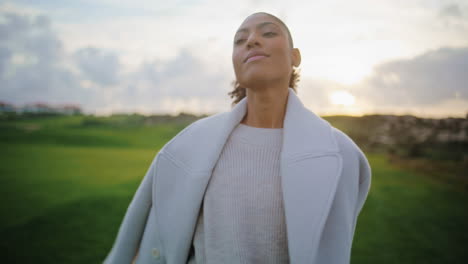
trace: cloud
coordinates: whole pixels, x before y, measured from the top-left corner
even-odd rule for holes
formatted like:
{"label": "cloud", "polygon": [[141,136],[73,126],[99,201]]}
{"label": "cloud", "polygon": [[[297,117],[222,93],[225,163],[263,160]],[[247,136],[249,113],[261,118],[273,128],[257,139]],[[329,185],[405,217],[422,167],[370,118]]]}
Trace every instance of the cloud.
{"label": "cloud", "polygon": [[[127,20],[107,21],[111,28],[101,27],[99,23],[80,24],[79,28],[72,27],[62,31],[49,17],[33,12],[4,11],[0,10],[0,99],[19,104],[37,101],[78,103],[88,112],[108,113],[116,111],[137,111],[145,113],[191,111],[198,113],[210,113],[228,110],[231,101],[227,94],[231,88],[233,74],[230,56],[232,45],[230,31],[234,32],[241,21],[240,15],[249,14],[252,10],[243,9],[236,14],[231,14],[221,23],[210,23],[221,16],[220,11],[205,17],[200,6],[191,16],[169,16],[150,19],[146,17],[131,23]],[[318,23],[310,23],[316,27],[298,27],[301,13],[289,17],[292,26],[306,31],[295,30],[300,44],[301,37],[312,36],[313,43],[302,40],[302,46],[312,48],[303,52],[303,75],[299,84],[298,94],[309,109],[321,113],[358,113],[360,108],[372,111],[384,110],[389,112],[401,109],[441,107],[456,106],[449,111],[462,109],[460,102],[468,101],[466,72],[468,57],[468,48],[465,42],[444,43],[454,48],[433,49],[409,59],[391,60],[377,65],[366,79],[358,83],[361,72],[369,73],[374,61],[382,61],[381,53],[389,57],[410,55],[391,52],[394,42],[388,42],[388,46],[380,46],[375,42],[364,43],[360,42],[350,43],[344,39],[328,37],[347,35],[344,21],[334,25],[330,15],[329,21],[317,16],[312,16]],[[332,105],[329,100],[330,93],[342,90],[348,91],[357,97],[355,109]],[[447,8],[446,16],[451,16],[450,25],[459,33],[466,28],[464,19],[454,19],[458,11],[462,16],[466,14],[464,6],[457,4],[457,8]],[[446,38],[432,35],[432,39],[416,37],[424,46],[424,50],[439,46]],[[369,31],[368,26],[376,23],[352,17],[354,22],[348,26],[361,25],[363,33]],[[354,85],[348,85],[335,76],[345,77],[354,72],[357,77]],[[388,35],[389,40],[399,39],[397,35]],[[375,37],[380,41],[386,41],[385,35]],[[263,2],[254,2],[250,6],[261,6]],[[382,25],[383,29],[390,27],[391,23]],[[322,73],[332,72],[337,75],[327,75]],[[408,24],[427,25],[421,22]],[[414,35],[411,30],[404,34]],[[395,29],[398,34],[406,32]],[[321,49],[321,43],[328,49]]]}
{"label": "cloud", "polygon": [[[153,106],[153,110],[174,113],[180,111],[191,111],[199,113],[208,112],[212,113],[228,109],[229,103],[227,94],[230,88],[229,83],[230,83],[229,74],[222,70],[213,69],[204,64],[200,59],[194,56],[192,52],[183,49],[179,51],[178,55],[172,59],[163,61],[156,59],[148,62],[144,62],[136,69],[128,74],[125,78],[120,94],[115,96],[121,101],[128,104],[126,108],[139,109],[143,106]],[[156,104],[160,104],[157,110]],[[172,107],[170,102],[173,102]]]}
{"label": "cloud", "polygon": [[111,50],[90,46],[81,48],[68,52],[64,49],[63,44],[52,27],[48,17],[41,15],[2,12],[0,16],[0,37],[2,41],[0,45],[0,99],[17,104],[21,104],[39,101],[54,103],[78,103],[89,112],[108,113],[116,111],[166,112],[191,111],[199,113],[216,112],[221,109],[227,110],[229,103],[227,93],[229,89],[230,75],[224,69],[214,69],[209,67],[189,49],[179,49],[174,57],[169,59],[149,58],[133,69],[123,68],[119,54]]}
{"label": "cloud", "polygon": [[376,105],[389,105],[397,107],[404,106],[415,106],[436,104],[448,100],[455,99],[468,100],[468,75],[466,71],[468,68],[468,47],[456,48],[452,48],[446,47],[424,53],[411,59],[393,60],[379,65],[375,67],[372,76],[368,78],[361,84],[364,88],[355,91],[375,102]]}
{"label": "cloud", "polygon": [[441,9],[440,14],[443,17],[454,17],[459,18],[463,16],[460,7],[456,4],[450,4],[445,6]]}
{"label": "cloud", "polygon": [[49,19],[43,15],[31,16],[24,14],[20,14],[5,12],[0,14],[0,18],[3,22],[0,25],[0,60],[0,95],[2,99],[15,103],[21,103],[35,101],[59,101],[66,102],[75,101],[87,96],[86,92],[80,93],[79,83],[72,71],[67,68],[65,54],[61,41],[57,37],[51,28]]}
{"label": "cloud", "polygon": [[91,80],[97,83],[105,85],[109,85],[117,83],[119,79],[119,71],[120,66],[119,59],[117,54],[93,47],[88,47],[77,50],[73,55],[73,58],[76,63],[84,74],[88,76]]}

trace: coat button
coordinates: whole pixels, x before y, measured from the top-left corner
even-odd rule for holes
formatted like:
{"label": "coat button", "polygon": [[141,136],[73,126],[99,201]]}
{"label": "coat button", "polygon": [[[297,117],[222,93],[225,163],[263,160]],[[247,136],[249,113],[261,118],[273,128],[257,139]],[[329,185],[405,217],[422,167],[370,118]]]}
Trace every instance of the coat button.
{"label": "coat button", "polygon": [[160,255],[160,253],[158,249],[157,248],[153,248],[152,251],[152,256],[157,259],[159,259]]}

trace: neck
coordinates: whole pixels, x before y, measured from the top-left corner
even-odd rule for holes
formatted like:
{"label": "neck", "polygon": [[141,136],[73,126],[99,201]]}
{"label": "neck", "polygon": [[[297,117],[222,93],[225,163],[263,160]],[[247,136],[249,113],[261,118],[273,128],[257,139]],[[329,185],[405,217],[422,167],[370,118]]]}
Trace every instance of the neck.
{"label": "neck", "polygon": [[289,91],[287,86],[270,86],[266,88],[257,89],[247,88],[247,112],[244,118],[241,122],[246,125],[262,128],[282,128],[285,114],[288,95]]}

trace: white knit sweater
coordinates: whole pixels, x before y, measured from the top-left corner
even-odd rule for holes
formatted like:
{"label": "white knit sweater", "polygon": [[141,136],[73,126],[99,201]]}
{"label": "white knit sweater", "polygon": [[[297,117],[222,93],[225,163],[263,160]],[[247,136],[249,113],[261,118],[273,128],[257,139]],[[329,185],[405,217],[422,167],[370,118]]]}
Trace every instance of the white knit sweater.
{"label": "white knit sweater", "polygon": [[208,263],[289,263],[285,220],[283,207],[279,166],[283,129],[257,128],[245,125],[240,123],[232,132],[218,160],[207,188],[201,208],[193,241],[193,246],[189,259],[189,263],[203,264]]}

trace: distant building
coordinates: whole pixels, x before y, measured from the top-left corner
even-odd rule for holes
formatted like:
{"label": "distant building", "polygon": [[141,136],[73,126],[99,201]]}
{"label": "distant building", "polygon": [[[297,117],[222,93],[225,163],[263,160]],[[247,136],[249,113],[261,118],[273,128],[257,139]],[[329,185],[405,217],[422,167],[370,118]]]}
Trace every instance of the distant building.
{"label": "distant building", "polygon": [[39,102],[37,103],[27,104],[23,106],[20,110],[21,113],[34,114],[45,114],[56,113],[56,112],[55,108],[44,103]]}
{"label": "distant building", "polygon": [[17,111],[16,107],[12,104],[6,102],[0,101],[0,113],[16,112]]}
{"label": "distant building", "polygon": [[20,107],[14,105],[9,103],[0,101],[0,113],[6,113],[29,114],[54,114],[71,115],[82,114],[82,110],[78,105],[70,104],[66,104],[58,106],[53,106],[46,103],[40,102],[26,104]]}
{"label": "distant building", "polygon": [[57,107],[56,110],[60,112],[61,114],[70,115],[82,114],[82,110],[81,109],[78,105],[68,104],[66,105],[62,105],[61,107]]}

